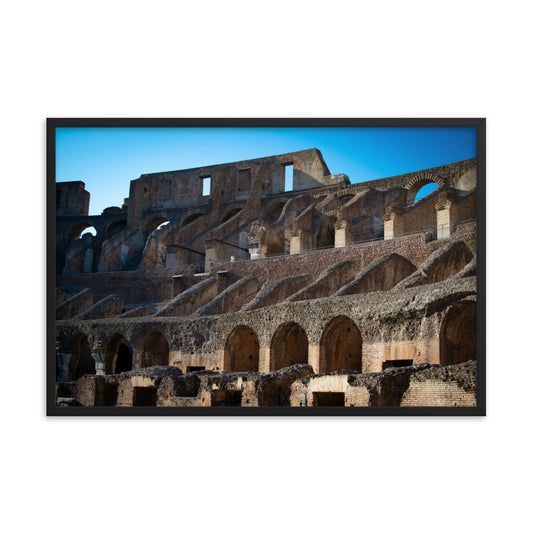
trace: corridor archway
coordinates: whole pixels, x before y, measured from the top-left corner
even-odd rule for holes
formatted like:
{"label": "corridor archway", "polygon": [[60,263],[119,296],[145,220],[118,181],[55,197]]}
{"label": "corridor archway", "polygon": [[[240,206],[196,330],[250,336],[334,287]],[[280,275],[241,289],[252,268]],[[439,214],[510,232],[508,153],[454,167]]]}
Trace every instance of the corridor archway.
{"label": "corridor archway", "polygon": [[325,328],[322,337],[320,344],[319,373],[323,373],[334,372],[341,369],[357,371],[362,371],[362,339],[359,330],[352,320],[345,316],[339,316],[331,320]]}
{"label": "corridor archway", "polygon": [[72,381],[77,380],[86,374],[96,374],[95,362],[91,355],[91,351],[87,336],[80,333],[74,337],[66,351],[71,354],[69,364],[69,368],[67,380]]}
{"label": "corridor archway", "polygon": [[271,345],[271,371],[277,370],[283,368],[296,364],[308,364],[308,338],[303,328],[295,322],[288,322],[280,326],[276,331],[273,337]]}
{"label": "corridor archway", "polygon": [[241,325],[234,328],[227,340],[224,355],[224,371],[247,372],[257,372],[259,369],[259,341],[257,335],[253,329],[247,326]]}
{"label": "corridor archway", "polygon": [[120,333],[115,333],[106,343],[105,351],[106,373],[109,374],[114,374],[127,371],[132,370],[133,351],[129,343],[124,335]]}
{"label": "corridor archway", "polygon": [[450,307],[442,324],[440,338],[440,364],[445,365],[456,364],[476,359],[476,303],[472,301],[462,301]]}

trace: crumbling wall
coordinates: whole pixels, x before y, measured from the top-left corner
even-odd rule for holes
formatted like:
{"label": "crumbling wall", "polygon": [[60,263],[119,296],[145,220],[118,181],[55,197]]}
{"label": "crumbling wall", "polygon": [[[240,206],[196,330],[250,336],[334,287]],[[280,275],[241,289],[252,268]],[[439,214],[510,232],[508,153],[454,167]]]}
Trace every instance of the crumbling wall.
{"label": "crumbling wall", "polygon": [[81,181],[74,181],[70,182],[60,182],[56,183],[56,215],[88,215],[89,209],[90,193],[85,190],[85,183]]}
{"label": "crumbling wall", "polygon": [[[291,387],[291,407],[305,407],[325,405],[338,405],[341,399],[346,407],[385,407],[389,406],[416,407],[441,407],[476,406],[476,364],[474,360],[463,364],[443,367],[438,365],[416,365],[408,367],[391,369],[378,373],[365,374],[341,372],[330,374],[311,376],[296,380]],[[330,394],[332,401],[327,401]]]}
{"label": "crumbling wall", "polygon": [[456,365],[444,366],[433,366],[411,375],[409,387],[404,394],[401,401],[401,407],[425,406],[434,407],[453,407],[476,406],[476,389],[477,369],[475,360]]}

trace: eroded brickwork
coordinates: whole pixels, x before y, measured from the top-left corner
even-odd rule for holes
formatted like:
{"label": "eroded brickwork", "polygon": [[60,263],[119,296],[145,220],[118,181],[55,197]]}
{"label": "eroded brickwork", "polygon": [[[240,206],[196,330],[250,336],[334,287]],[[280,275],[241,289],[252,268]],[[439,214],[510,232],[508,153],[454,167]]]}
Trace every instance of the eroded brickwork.
{"label": "eroded brickwork", "polygon": [[[77,399],[83,405],[235,406],[286,405],[300,406],[473,405],[476,390],[465,388],[445,373],[418,380],[427,364],[448,368],[476,358],[476,184],[475,159],[367,183],[350,184],[347,175],[331,175],[318,149],[311,150],[203,168],[144,175],[131,183],[130,196],[121,207],[107,208],[100,216],[88,216],[88,195],[80,183],[58,184],[57,241],[57,334],[58,380],[77,383]],[[417,190],[433,180],[440,188],[415,203]],[[287,165],[294,166],[294,188],[288,191],[283,180]],[[96,235],[78,235],[89,224],[97,229]]]}

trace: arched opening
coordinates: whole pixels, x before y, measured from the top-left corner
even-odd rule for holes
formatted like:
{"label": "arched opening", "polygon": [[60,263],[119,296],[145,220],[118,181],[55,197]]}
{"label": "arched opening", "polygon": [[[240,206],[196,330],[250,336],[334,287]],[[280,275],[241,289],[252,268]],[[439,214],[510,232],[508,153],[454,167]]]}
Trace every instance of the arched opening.
{"label": "arched opening", "polygon": [[184,227],[196,220],[202,216],[203,216],[202,213],[195,213],[190,215],[185,218],[182,224],[182,227]]}
{"label": "arched opening", "polygon": [[133,351],[131,346],[125,337],[119,333],[115,333],[109,340],[106,345],[105,351],[106,373],[111,374],[115,374],[132,370],[133,362]]}
{"label": "arched opening", "polygon": [[166,366],[169,362],[169,348],[168,341],[162,333],[155,331],[147,335],[143,343],[142,366],[143,368],[155,366]]}
{"label": "arched opening", "polygon": [[347,203],[354,198],[354,195],[352,194],[348,194],[348,195],[343,196],[340,198],[340,202],[342,206],[343,205]]}
{"label": "arched opening", "polygon": [[271,371],[277,370],[283,368],[296,364],[308,364],[308,338],[303,328],[298,324],[294,322],[290,322],[282,325],[277,329],[273,337],[271,347]]}
{"label": "arched opening", "polygon": [[226,222],[232,218],[236,215],[242,210],[237,208],[231,210],[222,218],[221,223],[222,224]]}
{"label": "arched opening", "polygon": [[110,239],[112,237],[116,235],[126,228],[127,224],[125,220],[121,220],[111,223],[107,228],[106,227],[104,240]]}
{"label": "arched opening", "polygon": [[434,182],[430,182],[420,188],[416,194],[414,199],[414,203],[416,203],[430,194],[440,186],[438,184]]}
{"label": "arched opening", "polygon": [[169,223],[168,219],[161,217],[155,217],[145,222],[143,229],[143,233],[146,239],[152,232]]}
{"label": "arched opening", "polygon": [[259,341],[257,335],[253,329],[247,326],[237,326],[231,333],[228,338],[226,343],[224,357],[224,371],[247,372],[257,372],[259,368]]}
{"label": "arched opening", "polygon": [[265,242],[265,255],[268,256],[275,255],[279,255],[285,253],[285,241],[283,232],[278,233],[269,231],[266,235]]}
{"label": "arched opening", "polygon": [[319,372],[322,373],[334,372],[338,370],[345,370],[362,371],[362,338],[358,328],[351,319],[345,316],[339,316],[330,321],[324,330],[320,344]]}
{"label": "arched opening", "polygon": [[421,178],[416,181],[412,182],[407,186],[408,190],[406,198],[406,205],[409,206],[427,196],[436,190],[440,186],[445,185],[445,180],[435,175],[428,175],[428,176]]}
{"label": "arched opening", "polygon": [[441,328],[440,341],[440,364],[445,365],[456,364],[476,359],[476,303],[472,301],[465,301],[454,305],[449,309],[444,320]]}
{"label": "arched opening", "polygon": [[84,235],[89,234],[95,236],[97,235],[97,231],[95,227],[93,226],[88,226],[81,232],[80,237],[81,239]]}
{"label": "arched opening", "polygon": [[86,222],[83,222],[72,225],[67,232],[67,237],[66,242],[70,243],[75,240],[81,238],[82,234],[89,233],[94,236],[98,233],[95,228],[90,224]]}
{"label": "arched opening", "polygon": [[278,220],[284,208],[285,204],[284,202],[278,202],[271,205],[266,209],[265,216],[266,221],[271,224]]}
{"label": "arched opening", "polygon": [[317,231],[316,235],[315,244],[315,248],[326,248],[333,247],[335,243],[335,234],[334,223],[335,221],[333,217],[328,217],[321,223]]}
{"label": "arched opening", "polygon": [[77,380],[86,374],[96,374],[95,362],[91,355],[91,351],[87,336],[81,333],[76,335],[69,345],[67,352],[71,354],[69,364],[68,381],[72,381]]}
{"label": "arched opening", "polygon": [[116,374],[123,372],[131,371],[133,364],[133,351],[131,345],[127,342],[123,342],[119,347],[116,360],[115,369]]}

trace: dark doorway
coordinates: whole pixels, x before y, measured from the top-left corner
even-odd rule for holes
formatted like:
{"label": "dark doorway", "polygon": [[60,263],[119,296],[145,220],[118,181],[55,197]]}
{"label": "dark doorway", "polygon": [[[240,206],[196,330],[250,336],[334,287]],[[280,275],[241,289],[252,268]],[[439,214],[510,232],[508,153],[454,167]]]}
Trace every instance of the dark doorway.
{"label": "dark doorway", "polygon": [[413,360],[411,359],[402,359],[400,360],[394,360],[384,361],[382,365],[382,370],[385,370],[389,368],[407,367],[413,365]]}
{"label": "dark doorway", "polygon": [[345,394],[341,392],[313,392],[313,406],[345,406]]}
{"label": "dark doorway", "polygon": [[122,343],[118,349],[116,362],[115,369],[115,373],[127,372],[132,370],[132,364],[133,356],[131,346],[127,343]]}
{"label": "dark doorway", "polygon": [[217,390],[211,392],[211,406],[241,406],[242,398],[242,391],[238,390]]}
{"label": "dark doorway", "polygon": [[273,337],[271,348],[271,371],[277,370],[297,364],[308,364],[308,338],[303,328],[298,324],[294,322],[290,322],[282,325],[277,329]]}
{"label": "dark doorway", "polygon": [[203,366],[189,366],[187,367],[186,368],[186,373],[201,371],[205,370],[205,367]]}
{"label": "dark doorway", "polygon": [[156,406],[157,402],[157,389],[154,387],[135,387],[133,393],[133,406]]}
{"label": "dark doorway", "polygon": [[97,398],[97,402],[95,402],[95,405],[106,406],[115,406],[117,402],[118,394],[118,385],[114,384],[103,384],[103,390],[101,391],[101,395]]}
{"label": "dark doorway", "polygon": [[226,343],[224,358],[224,371],[247,372],[257,372],[259,367],[259,341],[257,335],[252,328],[242,325],[236,327],[230,334]]}

